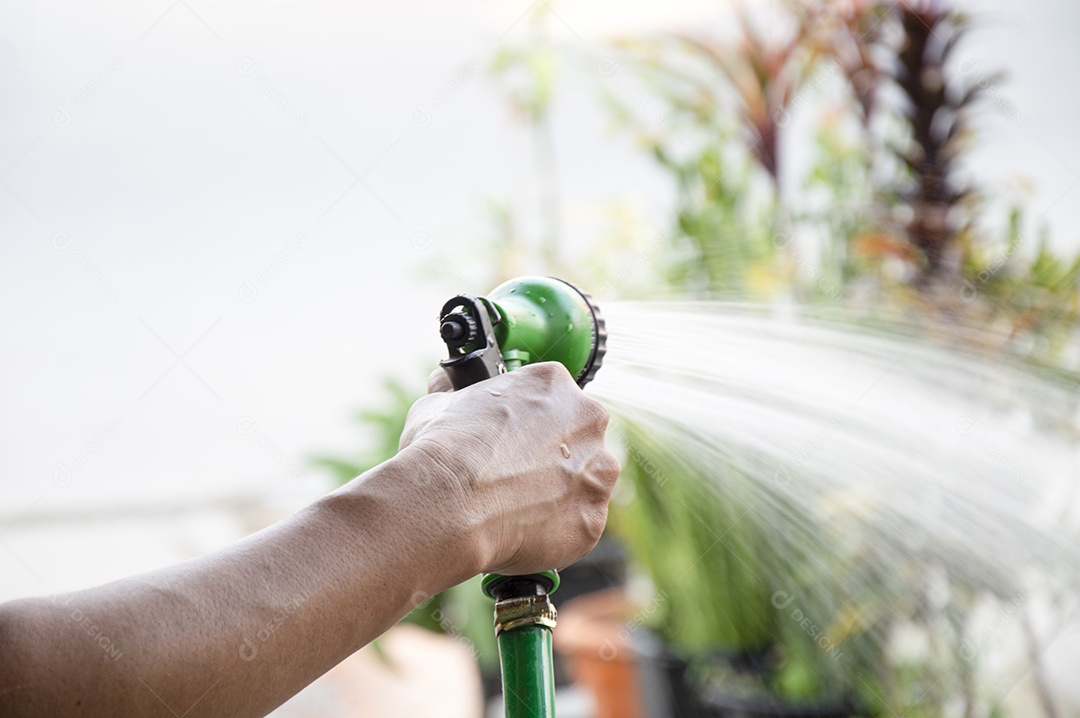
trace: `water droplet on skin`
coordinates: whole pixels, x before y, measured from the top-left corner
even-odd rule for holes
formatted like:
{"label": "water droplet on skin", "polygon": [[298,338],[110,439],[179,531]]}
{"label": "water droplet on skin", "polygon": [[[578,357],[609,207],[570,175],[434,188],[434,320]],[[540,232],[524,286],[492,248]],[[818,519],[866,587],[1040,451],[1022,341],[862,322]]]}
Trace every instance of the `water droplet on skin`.
{"label": "water droplet on skin", "polygon": [[565,458],[569,459],[571,455],[571,452],[569,448],[566,444],[562,444],[560,447],[561,452],[564,457]]}

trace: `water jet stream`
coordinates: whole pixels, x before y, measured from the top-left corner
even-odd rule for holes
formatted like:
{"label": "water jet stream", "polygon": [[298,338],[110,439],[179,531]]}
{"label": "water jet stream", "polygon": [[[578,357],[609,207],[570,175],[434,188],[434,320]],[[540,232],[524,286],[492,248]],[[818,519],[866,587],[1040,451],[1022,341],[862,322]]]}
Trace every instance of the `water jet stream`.
{"label": "water jet stream", "polygon": [[[632,427],[636,448],[666,456],[655,477],[661,496],[672,472],[699,481],[701,488],[732,507],[732,515],[710,527],[720,539],[746,515],[765,528],[755,549],[767,582],[787,572],[803,576],[802,610],[827,624],[845,602],[876,603],[877,616],[896,611],[930,580],[906,580],[913,572],[925,577],[938,573],[972,590],[1007,601],[1034,585],[1080,588],[1080,543],[1076,542],[1077,491],[1080,480],[1080,385],[1074,376],[1037,369],[1029,363],[974,348],[983,333],[968,329],[935,329],[955,335],[947,348],[924,337],[926,331],[899,324],[889,329],[840,314],[720,302],[609,302],[604,305],[610,336],[605,366],[588,390],[610,408],[616,424]],[[704,524],[719,520],[693,513]]]}

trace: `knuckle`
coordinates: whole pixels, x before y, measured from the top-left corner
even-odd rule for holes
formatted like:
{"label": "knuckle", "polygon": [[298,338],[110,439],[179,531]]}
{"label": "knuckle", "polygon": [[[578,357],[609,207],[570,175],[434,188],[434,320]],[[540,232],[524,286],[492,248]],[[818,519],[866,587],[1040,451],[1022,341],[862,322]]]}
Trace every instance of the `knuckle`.
{"label": "knuckle", "polygon": [[618,459],[612,454],[605,450],[601,455],[597,472],[601,479],[609,487],[615,483],[621,473],[622,467]]}
{"label": "knuckle", "polygon": [[608,410],[598,401],[582,394],[584,398],[582,407],[582,411],[586,425],[590,428],[594,428],[602,433],[606,430],[610,416]]}
{"label": "knuckle", "polygon": [[535,364],[543,375],[553,377],[558,375],[559,368],[561,367],[561,363],[554,361],[546,361]]}
{"label": "knuckle", "polygon": [[559,362],[555,361],[546,361],[530,365],[530,367],[535,367],[535,372],[537,376],[544,380],[546,386],[550,386],[559,383],[564,383],[568,381],[572,384],[574,384],[573,380],[565,366]]}
{"label": "knuckle", "polygon": [[530,364],[523,368],[527,370],[523,374],[531,375],[542,378],[549,378],[555,376],[555,362],[538,362]]}

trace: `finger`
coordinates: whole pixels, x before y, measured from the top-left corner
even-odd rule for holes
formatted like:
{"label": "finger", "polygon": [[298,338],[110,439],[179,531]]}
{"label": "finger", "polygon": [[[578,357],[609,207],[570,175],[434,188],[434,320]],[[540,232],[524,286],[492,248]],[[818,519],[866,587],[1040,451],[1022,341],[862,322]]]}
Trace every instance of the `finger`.
{"label": "finger", "polygon": [[453,391],[453,387],[445,371],[440,367],[433,371],[428,378],[428,393],[440,393]]}

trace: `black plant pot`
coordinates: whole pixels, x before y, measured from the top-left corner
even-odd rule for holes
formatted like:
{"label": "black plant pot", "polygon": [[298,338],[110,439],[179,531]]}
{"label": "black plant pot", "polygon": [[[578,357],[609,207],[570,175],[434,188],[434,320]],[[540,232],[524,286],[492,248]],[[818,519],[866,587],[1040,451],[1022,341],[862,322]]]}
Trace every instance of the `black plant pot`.
{"label": "black plant pot", "polygon": [[[642,629],[631,638],[637,656],[639,677],[645,704],[644,711],[647,718],[855,718],[860,713],[848,705],[836,704],[797,705],[766,697],[752,698],[725,694],[721,689],[703,690],[691,677],[689,664],[669,650],[656,634]],[[716,660],[740,672],[761,675],[768,670],[767,650],[731,655],[717,655]]]}
{"label": "black plant pot", "polygon": [[572,565],[560,571],[560,587],[553,596],[556,605],[567,602],[579,596],[614,587],[625,585],[626,575],[626,552],[621,543],[611,535],[605,533],[592,551]]}
{"label": "black plant pot", "polygon": [[481,670],[481,684],[485,705],[494,698],[502,695],[502,678],[500,668],[496,668],[492,670]]}
{"label": "black plant pot", "polygon": [[818,704],[812,705],[796,705],[778,701],[742,699],[718,694],[714,694],[701,698],[705,718],[852,718],[855,714],[848,706]]}
{"label": "black plant pot", "polygon": [[635,653],[640,687],[643,700],[643,714],[648,718],[706,718],[705,708],[687,677],[688,664],[671,652],[656,634],[646,629],[642,629],[631,635],[630,643]]}

